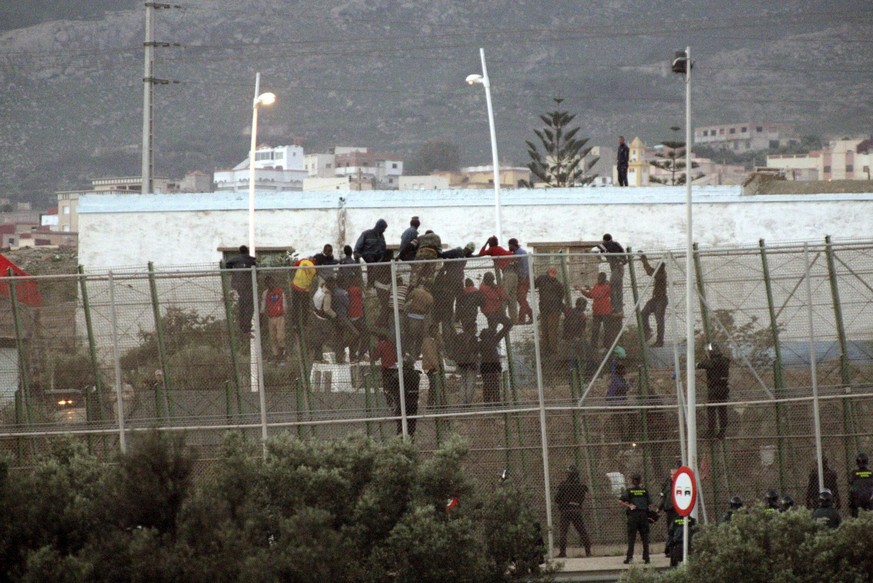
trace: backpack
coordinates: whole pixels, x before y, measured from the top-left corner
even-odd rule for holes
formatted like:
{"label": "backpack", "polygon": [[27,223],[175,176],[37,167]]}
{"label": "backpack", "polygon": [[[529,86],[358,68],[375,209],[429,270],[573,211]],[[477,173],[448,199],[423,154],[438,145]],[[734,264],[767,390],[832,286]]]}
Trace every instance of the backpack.
{"label": "backpack", "polygon": [[267,316],[271,318],[283,316],[285,312],[283,305],[283,291],[279,288],[273,288],[268,290],[266,296],[266,310]]}

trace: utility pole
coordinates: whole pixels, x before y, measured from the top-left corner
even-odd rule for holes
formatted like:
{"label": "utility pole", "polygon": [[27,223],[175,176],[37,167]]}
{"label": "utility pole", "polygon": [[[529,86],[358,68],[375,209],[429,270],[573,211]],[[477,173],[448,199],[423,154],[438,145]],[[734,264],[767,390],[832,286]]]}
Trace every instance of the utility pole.
{"label": "utility pole", "polygon": [[154,48],[158,46],[162,47],[179,46],[178,44],[164,43],[155,43],[154,38],[154,10],[176,8],[180,6],[154,2],[145,2],[146,16],[144,50],[143,103],[142,156],[142,179],[141,194],[153,193],[154,163],[153,140],[153,96],[154,85],[160,84],[179,83],[177,81],[154,78]]}

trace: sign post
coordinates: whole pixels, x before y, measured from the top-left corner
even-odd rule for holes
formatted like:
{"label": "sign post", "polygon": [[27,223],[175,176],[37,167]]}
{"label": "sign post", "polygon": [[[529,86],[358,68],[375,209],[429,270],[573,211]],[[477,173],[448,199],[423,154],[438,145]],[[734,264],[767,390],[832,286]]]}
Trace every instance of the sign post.
{"label": "sign post", "polygon": [[695,476],[693,470],[686,466],[682,466],[677,471],[672,482],[671,495],[675,512],[680,516],[686,519],[683,525],[683,561],[687,561],[688,554],[689,532],[688,533],[689,526],[687,517],[691,515],[697,500],[697,485]]}

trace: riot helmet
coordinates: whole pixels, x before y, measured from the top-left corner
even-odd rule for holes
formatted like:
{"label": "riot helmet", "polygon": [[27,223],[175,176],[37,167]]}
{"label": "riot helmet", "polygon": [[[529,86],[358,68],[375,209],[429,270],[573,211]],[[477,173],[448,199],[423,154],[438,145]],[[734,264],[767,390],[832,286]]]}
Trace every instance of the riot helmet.
{"label": "riot helmet", "polygon": [[734,496],[730,498],[729,507],[733,510],[738,510],[744,506],[742,499],[738,496]]}
{"label": "riot helmet", "polygon": [[865,467],[869,464],[869,459],[867,454],[863,452],[859,452],[856,457],[856,465]]}
{"label": "riot helmet", "polygon": [[821,491],[819,495],[819,503],[820,507],[831,507],[833,504],[833,493],[828,489],[824,489],[826,490]]}
{"label": "riot helmet", "polygon": [[792,509],[795,503],[793,498],[789,495],[785,494],[780,500],[780,509],[784,512]]}

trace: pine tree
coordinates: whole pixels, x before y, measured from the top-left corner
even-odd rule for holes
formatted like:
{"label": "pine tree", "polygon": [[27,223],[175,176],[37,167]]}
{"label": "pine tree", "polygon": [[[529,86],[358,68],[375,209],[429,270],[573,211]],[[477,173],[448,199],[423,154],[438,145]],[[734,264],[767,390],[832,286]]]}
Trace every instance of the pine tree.
{"label": "pine tree", "polygon": [[[686,180],[686,175],[685,171],[686,165],[686,142],[675,140],[661,142],[661,144],[666,151],[656,154],[657,158],[649,163],[656,168],[670,171],[671,175],[669,179],[650,176],[650,182],[671,185],[684,185]],[[701,173],[692,176],[692,182],[705,175]],[[675,133],[682,129],[677,126],[672,126],[670,129]],[[692,162],[692,169],[699,167],[699,164]]]}
{"label": "pine tree", "polygon": [[[586,144],[589,138],[576,139],[580,127],[569,127],[576,115],[557,109],[540,116],[545,125],[542,129],[533,130],[540,143],[536,144],[531,141],[526,141],[530,161],[527,165],[535,179],[522,185],[531,188],[533,182],[542,182],[551,187],[563,187],[580,186],[590,183],[597,175],[587,175],[587,171],[597,162],[597,158],[590,161],[586,159],[591,150]],[[564,99],[555,98],[554,102],[559,106]]]}

